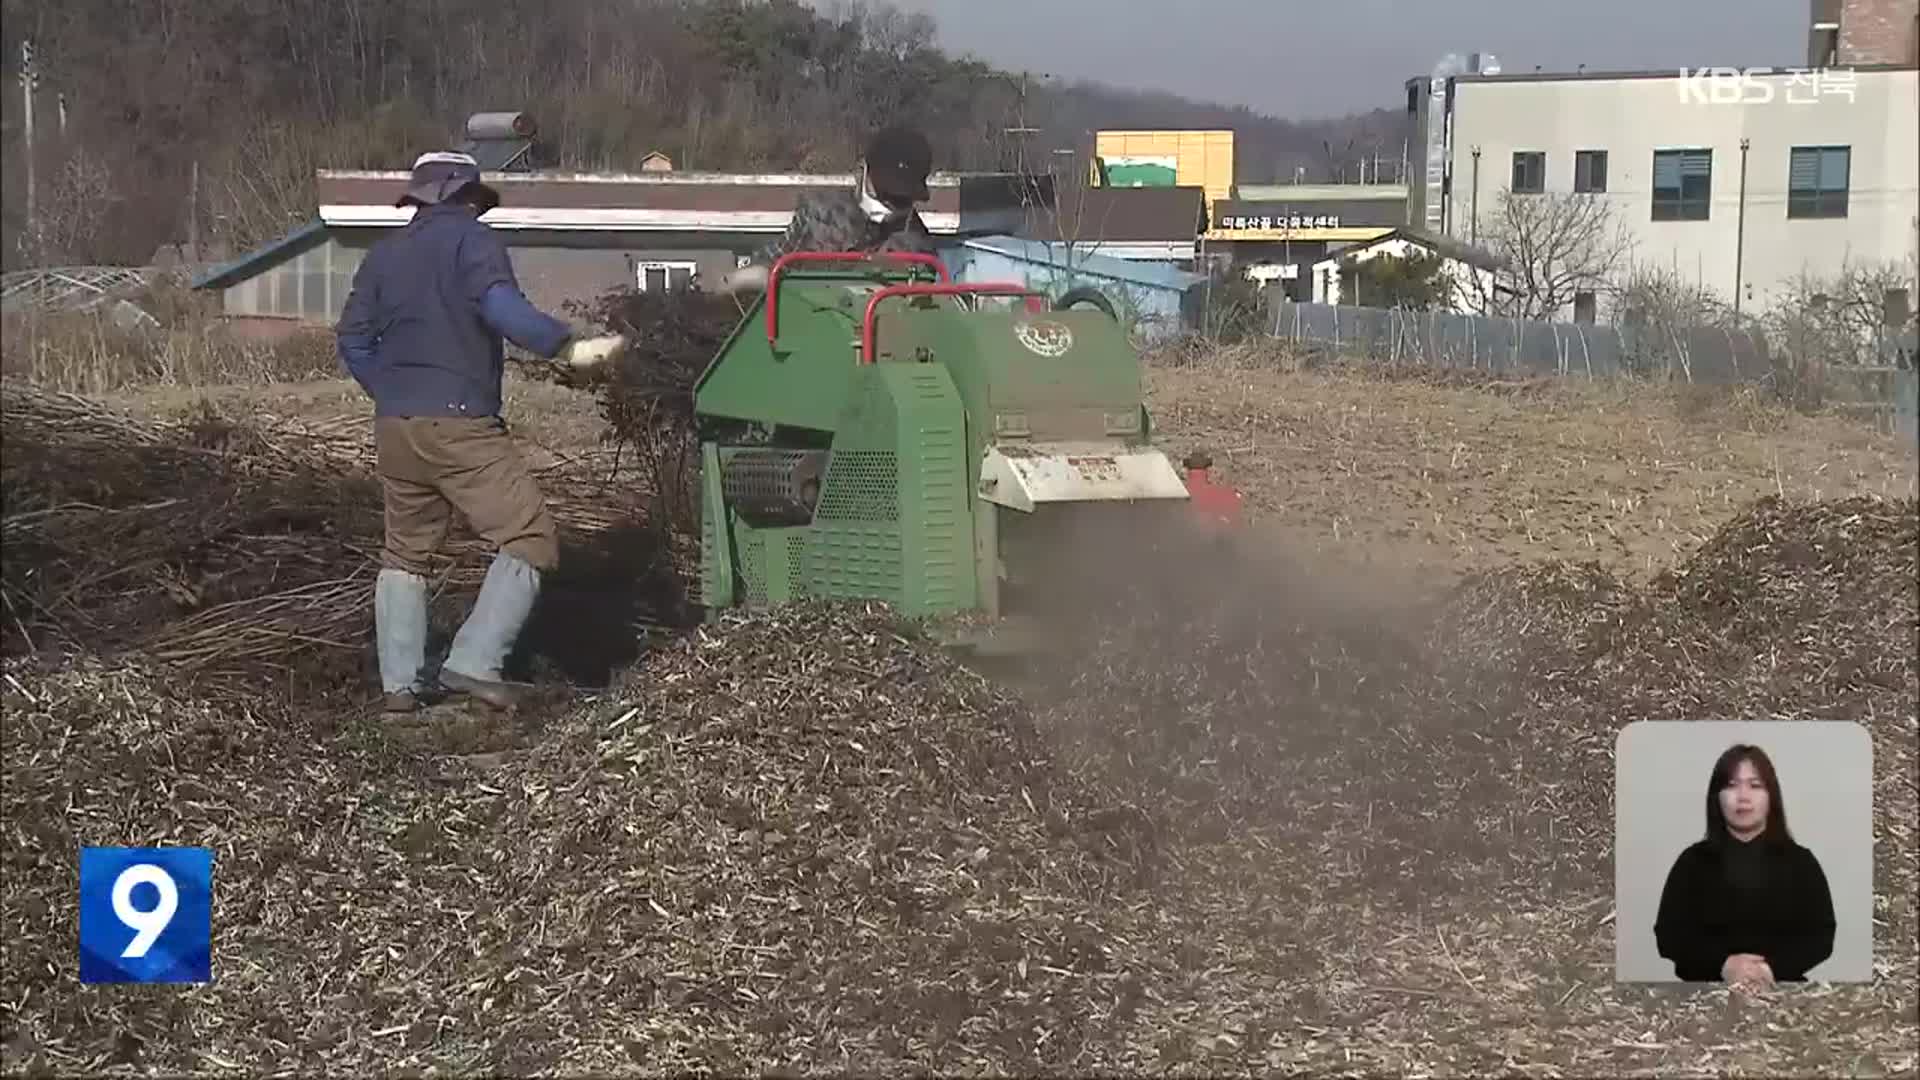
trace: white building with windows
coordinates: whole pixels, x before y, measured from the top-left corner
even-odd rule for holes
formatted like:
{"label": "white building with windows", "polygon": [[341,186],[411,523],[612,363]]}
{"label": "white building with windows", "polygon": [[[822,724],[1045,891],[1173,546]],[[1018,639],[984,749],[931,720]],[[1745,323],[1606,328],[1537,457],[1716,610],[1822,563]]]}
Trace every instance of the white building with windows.
{"label": "white building with windows", "polygon": [[[1408,106],[1416,147],[1408,203],[1410,223],[1458,240],[1484,243],[1503,194],[1588,193],[1604,198],[1631,235],[1631,255],[1615,277],[1622,280],[1638,267],[1670,271],[1753,314],[1766,310],[1783,285],[1804,275],[1828,279],[1850,265],[1911,264],[1920,248],[1920,70],[1907,63],[1838,70],[1763,69],[1561,74],[1442,73],[1408,83]],[[1593,319],[1609,310],[1604,290],[1599,297],[1581,294],[1562,316]]]}

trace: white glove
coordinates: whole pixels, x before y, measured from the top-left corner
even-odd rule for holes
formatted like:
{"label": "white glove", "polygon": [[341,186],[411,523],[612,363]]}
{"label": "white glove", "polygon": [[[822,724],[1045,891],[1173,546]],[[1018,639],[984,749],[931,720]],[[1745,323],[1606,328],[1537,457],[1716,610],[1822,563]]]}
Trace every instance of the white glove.
{"label": "white glove", "polygon": [[720,291],[729,294],[757,290],[763,290],[767,287],[769,271],[766,266],[754,264],[738,268],[721,278]]}
{"label": "white glove", "polygon": [[566,345],[556,359],[559,363],[575,370],[584,370],[597,368],[618,357],[626,349],[627,343],[625,336],[615,334],[574,340]]}

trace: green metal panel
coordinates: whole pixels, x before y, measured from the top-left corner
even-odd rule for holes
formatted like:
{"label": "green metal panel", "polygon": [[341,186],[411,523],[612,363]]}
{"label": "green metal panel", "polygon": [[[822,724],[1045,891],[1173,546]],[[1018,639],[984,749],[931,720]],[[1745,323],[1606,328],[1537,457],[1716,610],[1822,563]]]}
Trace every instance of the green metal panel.
{"label": "green metal panel", "polygon": [[735,516],[732,525],[732,536],[738,556],[741,593],[746,604],[756,607],[784,604],[804,598],[807,594],[803,577],[803,568],[808,531],[807,527],[752,527]]}
{"label": "green metal panel", "polygon": [[831,425],[836,431],[813,522],[806,558],[809,589],[814,595],[836,599],[877,599],[899,606],[904,596],[897,409],[872,367],[849,368],[847,383],[849,394]]}
{"label": "green metal panel", "polygon": [[695,408],[699,416],[830,431],[847,398],[847,383],[858,360],[859,337],[868,299],[877,287],[911,281],[908,274],[875,270],[844,272],[790,269],[783,271],[779,288],[778,341],[770,348],[765,332],[767,296],[760,296],[695,385]]}
{"label": "green metal panel", "polygon": [[910,617],[972,611],[991,597],[992,542],[977,550],[975,485],[987,442],[1086,440],[1138,445],[1148,439],[1140,363],[1119,325],[1096,311],[1029,313],[1022,308],[965,311],[950,299],[889,301],[879,318],[878,364],[858,365],[856,338],[867,299],[881,282],[797,275],[781,288],[781,349],[767,349],[763,307],[757,305],[706,372],[695,394],[702,419],[730,419],[831,433],[831,452],[811,526],[754,529],[724,507],[719,477],[722,454],[710,443],[703,447],[703,585],[711,606],[777,604],[804,597],[882,600]]}
{"label": "green metal panel", "polygon": [[[969,491],[977,481],[979,464],[986,442],[1000,440],[1086,439],[1138,445],[1149,438],[1142,421],[1144,389],[1138,358],[1118,324],[1096,311],[1050,312],[1036,316],[1020,311],[964,311],[904,309],[882,314],[880,348],[882,360],[907,361],[922,357],[948,372],[958,392],[967,420]],[[1027,343],[1034,342],[1047,350],[1062,348],[1058,355],[1044,355]]]}
{"label": "green metal panel", "polygon": [[890,382],[898,413],[903,538],[903,610],[913,615],[953,613],[975,607],[978,591],[974,573],[971,509],[973,487],[966,418],[958,392],[946,368],[936,364],[880,364],[871,368],[883,382]]}
{"label": "green metal panel", "polygon": [[945,369],[936,365],[878,364],[855,369],[848,402],[839,421],[807,551],[808,591],[822,597],[879,599],[910,615],[956,612],[974,607],[977,590],[972,567],[971,487],[965,418],[958,395]]}
{"label": "green metal panel", "polygon": [[735,596],[732,568],[734,558],[729,530],[725,527],[730,516],[724,501],[719,451],[715,443],[708,442],[701,445],[701,515],[702,537],[701,602],[711,613],[733,605]]}

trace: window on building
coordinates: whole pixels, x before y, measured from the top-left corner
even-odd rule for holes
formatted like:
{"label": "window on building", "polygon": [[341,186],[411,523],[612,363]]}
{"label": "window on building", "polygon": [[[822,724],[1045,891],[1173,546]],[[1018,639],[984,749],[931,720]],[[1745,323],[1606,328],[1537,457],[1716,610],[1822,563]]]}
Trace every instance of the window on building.
{"label": "window on building", "polygon": [[636,264],[636,285],[642,291],[651,292],[668,291],[687,287],[697,270],[697,264],[693,262],[678,262],[647,261]]}
{"label": "window on building", "polygon": [[1607,191],[1607,174],[1608,152],[1603,150],[1582,150],[1576,152],[1575,162],[1574,191],[1578,193],[1603,193]]}
{"label": "window on building", "polygon": [[1906,326],[1912,318],[1909,296],[1909,291],[1905,288],[1892,288],[1885,291],[1883,295],[1882,325],[1896,331]]}
{"label": "window on building", "polygon": [[298,260],[301,283],[301,304],[298,314],[310,320],[317,321],[326,319],[329,313],[328,298],[328,257],[330,245],[325,244],[305,252]]}
{"label": "window on building", "polygon": [[1512,156],[1512,172],[1510,190],[1517,194],[1543,193],[1545,189],[1546,156],[1544,152],[1532,151],[1515,151]]}
{"label": "window on building", "polygon": [[1712,168],[1712,151],[1704,149],[1655,150],[1653,166],[1652,221],[1687,221],[1708,220],[1710,216]]}
{"label": "window on building", "polygon": [[1847,217],[1850,173],[1850,147],[1793,147],[1790,153],[1789,188],[1787,216],[1791,218],[1840,218]]}
{"label": "window on building", "polygon": [[363,256],[363,249],[336,241],[331,244],[330,268],[332,293],[331,302],[331,315],[337,320],[352,289],[353,283]]}
{"label": "window on building", "polygon": [[274,280],[274,284],[271,305],[265,313],[273,316],[286,317],[296,315],[299,309],[299,278],[296,273],[294,263],[288,262],[275,267],[269,272]]}
{"label": "window on building", "polygon": [[1574,295],[1574,322],[1582,324],[1595,324],[1597,316],[1597,302],[1596,293],[1589,291],[1580,291]]}

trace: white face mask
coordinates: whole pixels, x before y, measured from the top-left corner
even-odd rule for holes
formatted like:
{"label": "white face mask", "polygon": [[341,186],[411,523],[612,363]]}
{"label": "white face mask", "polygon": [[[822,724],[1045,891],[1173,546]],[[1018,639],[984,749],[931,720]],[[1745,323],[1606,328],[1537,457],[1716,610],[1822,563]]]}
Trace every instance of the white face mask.
{"label": "white face mask", "polygon": [[860,174],[859,189],[859,199],[862,209],[871,222],[878,224],[904,215],[890,207],[873,193],[864,165]]}

